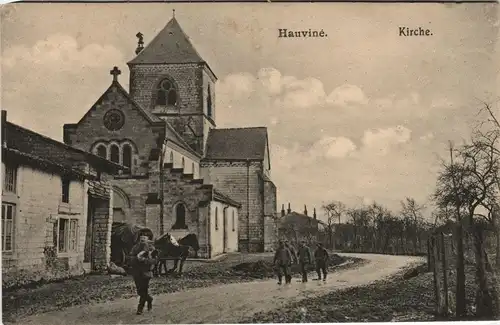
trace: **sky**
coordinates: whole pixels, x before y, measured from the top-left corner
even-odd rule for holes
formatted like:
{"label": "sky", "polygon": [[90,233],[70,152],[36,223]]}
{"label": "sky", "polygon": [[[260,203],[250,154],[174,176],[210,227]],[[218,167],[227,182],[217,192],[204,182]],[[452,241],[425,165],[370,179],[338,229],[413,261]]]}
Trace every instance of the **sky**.
{"label": "sky", "polygon": [[[491,103],[499,113],[498,70],[498,4],[336,3],[182,4],[9,4],[1,8],[1,107],[8,111],[8,120],[62,141],[62,124],[77,122],[109,86],[112,79],[108,72],[116,65],[121,69],[120,83],[128,90],[128,69],[126,62],[133,58],[137,42],[136,32],[143,32],[146,45],[172,18],[172,8],[179,23],[201,55],[219,78],[216,88],[216,127],[267,126],[271,152],[271,175],[278,189],[278,209],[290,202],[292,210],[302,211],[305,204],[310,212],[315,206],[322,219],[321,205],[333,201],[341,201],[352,207],[376,201],[397,212],[403,199],[410,196],[429,207],[426,213],[430,214],[432,203],[430,199],[448,142],[460,143],[468,138],[472,129],[484,116],[478,114],[483,101]],[[278,28],[323,30],[328,37],[294,39],[278,37]],[[399,37],[399,26],[430,28],[433,36]]]}

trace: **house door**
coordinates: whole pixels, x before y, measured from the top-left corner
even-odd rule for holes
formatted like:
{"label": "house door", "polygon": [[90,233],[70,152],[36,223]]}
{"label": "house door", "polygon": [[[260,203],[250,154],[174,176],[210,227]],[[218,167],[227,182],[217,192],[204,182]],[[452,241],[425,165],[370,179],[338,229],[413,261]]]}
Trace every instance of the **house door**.
{"label": "house door", "polygon": [[226,253],[227,251],[228,241],[227,228],[227,209],[223,209],[223,253]]}
{"label": "house door", "polygon": [[87,218],[86,229],[86,233],[84,253],[84,262],[88,265],[90,269],[93,269],[92,261],[93,251],[93,241],[94,229],[93,224],[94,226],[95,205],[91,197],[89,195],[88,200]]}

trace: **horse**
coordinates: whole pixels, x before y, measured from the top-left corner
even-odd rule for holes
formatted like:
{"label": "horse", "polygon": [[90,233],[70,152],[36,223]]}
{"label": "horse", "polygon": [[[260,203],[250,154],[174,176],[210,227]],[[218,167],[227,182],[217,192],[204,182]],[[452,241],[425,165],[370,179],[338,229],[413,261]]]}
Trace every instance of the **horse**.
{"label": "horse", "polygon": [[[195,257],[199,248],[199,244],[196,235],[192,234],[189,234],[177,242],[173,236],[169,232],[155,239],[154,245],[159,252],[159,261],[155,267],[154,272],[156,276],[161,275],[162,269],[165,269],[166,274],[174,272],[177,268],[179,261],[180,262],[178,274],[182,274],[183,265],[190,253],[191,247],[195,252]],[[166,263],[169,258],[174,258],[174,266],[172,269],[168,270]]]}
{"label": "horse", "polygon": [[132,224],[121,222],[115,222],[112,224],[111,245],[111,261],[118,266],[128,268],[128,264],[129,254],[133,246],[138,243],[141,236],[147,236],[151,241],[153,238],[153,233],[151,229]]}

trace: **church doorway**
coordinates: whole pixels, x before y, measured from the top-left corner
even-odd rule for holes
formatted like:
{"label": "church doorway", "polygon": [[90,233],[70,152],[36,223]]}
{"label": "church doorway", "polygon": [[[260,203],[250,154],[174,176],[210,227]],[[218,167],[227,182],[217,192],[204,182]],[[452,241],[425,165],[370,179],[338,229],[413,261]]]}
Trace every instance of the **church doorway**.
{"label": "church doorway", "polygon": [[130,203],[129,199],[127,195],[123,190],[116,186],[113,186],[113,222],[135,222],[130,217]]}

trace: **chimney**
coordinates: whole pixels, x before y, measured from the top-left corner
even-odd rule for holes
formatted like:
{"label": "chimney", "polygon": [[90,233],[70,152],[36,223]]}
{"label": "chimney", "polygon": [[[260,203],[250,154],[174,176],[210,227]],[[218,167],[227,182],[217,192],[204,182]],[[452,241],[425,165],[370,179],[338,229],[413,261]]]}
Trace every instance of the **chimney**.
{"label": "chimney", "polygon": [[316,212],[316,208],[314,208],[313,211],[313,217],[316,221],[317,217]]}
{"label": "chimney", "polygon": [[144,48],[143,34],[140,32],[139,31],[136,35],[136,36],[138,39],[138,45],[135,51],[136,55],[138,55]]}
{"label": "chimney", "polygon": [[7,135],[6,128],[7,114],[6,110],[1,110],[1,131],[2,147],[7,147],[7,142],[6,133]]}
{"label": "chimney", "polygon": [[281,216],[284,217],[285,215],[285,211],[284,204],[282,204]]}
{"label": "chimney", "polygon": [[292,213],[291,212],[290,203],[288,203],[287,215],[288,214]]}
{"label": "chimney", "polygon": [[306,205],[304,205],[304,215],[308,216],[308,213]]}

